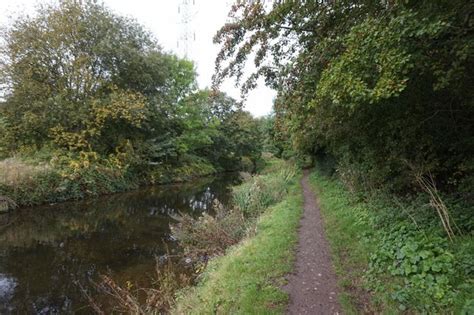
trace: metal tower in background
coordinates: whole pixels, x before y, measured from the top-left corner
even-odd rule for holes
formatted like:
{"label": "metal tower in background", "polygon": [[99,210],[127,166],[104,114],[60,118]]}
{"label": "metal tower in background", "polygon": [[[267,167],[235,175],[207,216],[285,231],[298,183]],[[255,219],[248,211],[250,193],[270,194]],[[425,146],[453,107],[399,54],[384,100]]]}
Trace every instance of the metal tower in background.
{"label": "metal tower in background", "polygon": [[179,0],[178,6],[179,24],[179,33],[177,43],[177,49],[180,55],[184,57],[188,57],[189,53],[192,43],[196,41],[196,33],[193,27],[193,21],[197,13],[197,6],[196,4],[197,0]]}

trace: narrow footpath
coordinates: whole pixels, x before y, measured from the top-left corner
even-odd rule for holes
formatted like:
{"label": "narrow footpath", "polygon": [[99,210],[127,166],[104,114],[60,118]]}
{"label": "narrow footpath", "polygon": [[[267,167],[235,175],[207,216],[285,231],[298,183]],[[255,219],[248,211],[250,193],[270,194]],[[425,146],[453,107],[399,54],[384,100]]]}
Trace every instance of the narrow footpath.
{"label": "narrow footpath", "polygon": [[300,222],[298,243],[294,271],[288,278],[288,283],[284,289],[289,293],[290,301],[287,312],[289,314],[313,314],[317,315],[334,314],[341,314],[340,307],[338,300],[337,279],[333,269],[329,247],[325,235],[323,225],[315,195],[310,186],[308,178],[310,171],[305,169],[303,178],[301,182],[304,196],[304,212]]}

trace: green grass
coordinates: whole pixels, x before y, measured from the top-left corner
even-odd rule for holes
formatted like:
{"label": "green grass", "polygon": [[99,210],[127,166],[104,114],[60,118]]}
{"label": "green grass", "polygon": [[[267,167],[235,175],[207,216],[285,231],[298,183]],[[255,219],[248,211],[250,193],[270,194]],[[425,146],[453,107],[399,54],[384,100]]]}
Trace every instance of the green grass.
{"label": "green grass", "polygon": [[334,263],[339,282],[339,286],[343,289],[339,297],[340,302],[345,314],[358,314],[357,309],[359,309],[368,301],[364,301],[366,293],[362,289],[364,272],[368,264],[371,250],[371,244],[362,240],[361,236],[371,228],[366,219],[369,215],[368,210],[360,203],[353,202],[348,192],[343,189],[342,185],[335,181],[330,180],[316,173],[312,173],[310,177],[310,182],[315,192],[317,193],[321,211],[324,221],[326,235],[330,244]]}
{"label": "green grass", "polygon": [[267,209],[258,220],[255,235],[244,240],[237,245],[229,249],[226,255],[213,260],[208,266],[197,286],[185,290],[178,296],[177,303],[171,313],[182,314],[282,314],[287,306],[288,296],[281,288],[284,283],[284,276],[292,270],[294,258],[294,249],[297,239],[297,228],[302,211],[303,200],[300,185],[295,183],[290,188],[289,195],[281,202]]}
{"label": "green grass", "polygon": [[[375,313],[382,314],[398,314],[406,312],[413,314],[427,313],[444,314],[469,314],[474,311],[474,287],[472,255],[474,244],[472,235],[458,236],[453,243],[449,242],[441,229],[435,225],[426,223],[420,226],[423,217],[420,213],[420,205],[413,202],[404,210],[391,201],[389,196],[381,194],[368,196],[363,200],[348,192],[339,180],[321,175],[319,171],[311,173],[310,182],[317,193],[328,239],[331,246],[333,259],[341,288],[340,302],[345,314]],[[404,212],[410,209],[419,214],[417,225]]]}

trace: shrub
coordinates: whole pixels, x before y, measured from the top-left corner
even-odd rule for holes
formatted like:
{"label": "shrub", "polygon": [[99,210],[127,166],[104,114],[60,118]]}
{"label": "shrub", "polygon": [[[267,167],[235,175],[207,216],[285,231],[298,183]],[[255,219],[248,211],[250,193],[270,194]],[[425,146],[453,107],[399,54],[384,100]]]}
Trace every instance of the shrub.
{"label": "shrub", "polygon": [[226,248],[237,243],[244,237],[246,229],[246,222],[241,212],[236,209],[229,209],[225,208],[216,200],[216,215],[212,216],[206,213],[196,219],[187,214],[182,215],[177,218],[179,223],[171,226],[172,235],[179,240],[180,244],[184,249],[186,256],[190,256],[194,258],[202,256],[206,257],[223,254]]}

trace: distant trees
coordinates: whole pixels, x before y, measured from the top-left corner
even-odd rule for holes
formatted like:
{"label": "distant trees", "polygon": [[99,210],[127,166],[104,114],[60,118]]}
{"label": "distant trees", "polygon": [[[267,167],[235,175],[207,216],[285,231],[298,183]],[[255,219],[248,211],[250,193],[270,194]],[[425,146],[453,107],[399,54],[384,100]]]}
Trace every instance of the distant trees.
{"label": "distant trees", "polygon": [[41,5],[33,16],[20,16],[2,30],[1,71],[1,87],[5,102],[0,104],[0,154],[4,156],[29,148],[29,152],[48,146],[71,154],[117,159],[121,157],[143,166],[158,165],[180,166],[194,159],[212,164],[217,169],[237,168],[243,155],[258,159],[258,139],[246,139],[254,119],[243,111],[237,102],[220,92],[198,91],[194,63],[164,52],[150,33],[133,20],[118,16],[96,1],[66,1],[55,4]]}
{"label": "distant trees", "polygon": [[[351,185],[358,187],[387,187],[399,191],[413,188],[416,176],[431,176],[438,186],[448,190],[456,187],[466,192],[471,191],[474,168],[474,73],[473,54],[474,46],[472,4],[467,1],[276,1],[271,8],[265,8],[263,1],[241,2],[233,6],[231,14],[235,19],[221,28],[214,39],[222,48],[217,58],[216,84],[231,76],[244,80],[242,87],[244,92],[253,87],[257,78],[262,75],[268,84],[279,91],[275,106],[275,134],[281,136],[281,149],[289,139],[294,150],[313,155],[330,155],[337,160],[337,169]],[[244,79],[243,66],[250,56],[255,56],[254,61],[258,71]]]}

